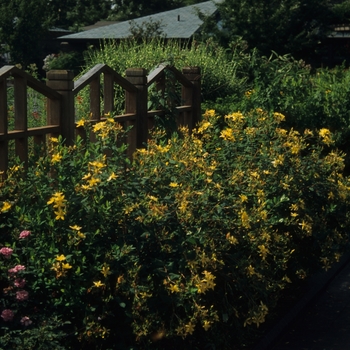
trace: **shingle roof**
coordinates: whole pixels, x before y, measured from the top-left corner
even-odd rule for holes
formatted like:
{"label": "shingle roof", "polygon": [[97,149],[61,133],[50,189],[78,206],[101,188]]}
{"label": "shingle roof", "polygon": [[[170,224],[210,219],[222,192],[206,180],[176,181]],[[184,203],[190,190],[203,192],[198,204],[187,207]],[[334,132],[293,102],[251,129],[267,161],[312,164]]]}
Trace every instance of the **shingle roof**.
{"label": "shingle roof", "polygon": [[[222,1],[220,0],[212,0],[176,9],[138,18],[133,20],[134,24],[139,26],[146,22],[160,22],[161,25],[162,35],[168,38],[174,38],[187,39],[197,32],[203,23],[203,22],[198,16],[198,11],[209,16],[214,14],[217,8],[215,3]],[[130,21],[125,21],[77,33],[59,37],[59,39],[83,39],[87,40],[92,39],[123,39],[127,38],[131,35],[130,30]]]}

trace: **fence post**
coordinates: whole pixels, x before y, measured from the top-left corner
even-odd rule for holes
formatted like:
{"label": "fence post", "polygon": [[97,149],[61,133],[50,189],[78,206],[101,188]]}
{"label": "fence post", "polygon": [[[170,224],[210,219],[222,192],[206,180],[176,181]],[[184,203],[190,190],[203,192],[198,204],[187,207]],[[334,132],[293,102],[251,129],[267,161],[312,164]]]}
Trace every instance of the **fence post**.
{"label": "fence post", "polygon": [[182,70],[182,74],[193,84],[193,88],[189,88],[185,86],[182,86],[182,97],[184,105],[189,104],[187,105],[192,105],[192,115],[191,122],[189,126],[190,130],[192,130],[200,120],[201,114],[201,75],[199,67],[184,67]]}
{"label": "fence post", "polygon": [[63,70],[52,70],[46,73],[47,80],[46,85],[61,94],[62,97],[60,107],[58,102],[50,99],[47,102],[47,107],[48,125],[60,125],[61,134],[67,145],[72,145],[75,139],[75,118],[74,95],[73,91],[74,85],[74,80],[73,82],[74,75],[73,71]]}
{"label": "fence post", "polygon": [[[7,99],[7,83],[6,79],[2,79],[4,80],[0,80],[0,133],[4,134],[6,135],[8,131],[8,120],[7,116],[8,112]],[[0,171],[4,171],[7,170],[8,164],[8,141],[6,140],[4,141],[0,141]],[[0,173],[0,177],[1,179],[1,175]]]}
{"label": "fence post", "polygon": [[126,113],[136,113],[136,136],[137,134],[136,147],[141,149],[148,140],[148,124],[147,105],[148,101],[147,86],[147,71],[142,68],[130,68],[126,70],[126,79],[134,85],[138,89],[137,93],[133,92],[126,91],[126,103],[125,105]]}

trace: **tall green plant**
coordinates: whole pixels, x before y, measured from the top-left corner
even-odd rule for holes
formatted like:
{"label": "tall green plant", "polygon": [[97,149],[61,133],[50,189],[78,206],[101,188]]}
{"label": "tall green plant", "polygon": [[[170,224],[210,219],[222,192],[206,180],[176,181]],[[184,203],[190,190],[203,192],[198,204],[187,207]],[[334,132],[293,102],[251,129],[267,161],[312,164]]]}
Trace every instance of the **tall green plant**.
{"label": "tall green plant", "polygon": [[[146,41],[139,43],[133,40],[123,41],[119,43],[111,42],[105,42],[101,50],[92,50],[88,52],[86,60],[88,61],[87,70],[98,63],[104,63],[110,66],[122,75],[127,68],[140,67],[147,69],[149,72],[162,63],[167,63],[173,65],[180,70],[184,67],[191,66],[198,66],[201,68],[202,80],[202,95],[204,100],[213,100],[217,97],[231,95],[241,91],[244,87],[245,77],[240,76],[241,62],[234,57],[230,58],[227,54],[226,50],[211,41],[205,43],[195,42],[181,43],[177,41],[168,41],[155,39],[151,41]],[[242,52],[238,44],[236,50]],[[237,52],[234,56],[242,54]]]}

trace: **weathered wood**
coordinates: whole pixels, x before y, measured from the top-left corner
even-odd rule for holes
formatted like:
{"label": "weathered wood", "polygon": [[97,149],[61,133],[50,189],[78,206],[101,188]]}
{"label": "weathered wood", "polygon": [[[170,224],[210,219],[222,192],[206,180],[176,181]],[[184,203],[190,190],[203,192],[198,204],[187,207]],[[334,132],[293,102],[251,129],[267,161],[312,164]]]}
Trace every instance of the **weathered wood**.
{"label": "weathered wood", "polygon": [[[136,148],[143,148],[148,139],[148,132],[147,103],[148,99],[147,88],[147,73],[145,69],[141,68],[131,68],[126,70],[126,79],[130,82],[137,88],[137,92],[126,92],[126,113],[136,113],[137,118],[136,121],[136,135],[137,139],[132,141],[132,145],[136,144]],[[134,152],[134,146],[129,152]],[[133,132],[129,134],[134,135]]]}
{"label": "weathered wood", "polygon": [[100,95],[100,76],[98,76],[90,82],[90,111],[91,115],[90,119],[95,121],[99,121],[101,116]]}
{"label": "weathered wood", "polygon": [[[47,86],[57,91],[61,95],[61,99],[60,118],[59,124],[61,127],[61,134],[67,145],[73,145],[75,138],[75,118],[74,95],[73,91],[74,87],[74,83],[73,80],[74,76],[73,71],[63,70],[53,70],[46,73],[47,81]],[[50,103],[50,107],[49,111],[50,117],[50,122],[56,121],[57,115],[57,111],[52,110],[58,105]]]}
{"label": "weathered wood", "polygon": [[115,94],[114,88],[114,84],[113,75],[109,72],[105,72],[104,75],[104,86],[103,84],[104,92],[104,114],[112,113],[114,109],[114,92]]}
{"label": "weathered wood", "polygon": [[[8,123],[7,116],[7,83],[6,79],[2,79],[1,81],[0,79],[0,137],[7,134]],[[0,141],[0,171],[4,171],[7,169],[8,165],[8,143],[7,139],[2,140],[4,141]]]}
{"label": "weathered wood", "polygon": [[75,94],[76,94],[85,87],[94,79],[102,73],[105,73],[109,74],[113,76],[113,80],[124,89],[128,91],[136,91],[136,88],[131,83],[105,64],[98,64],[95,66],[76,81],[75,80],[74,86],[74,90]]}
{"label": "weathered wood", "polygon": [[[15,140],[16,152],[22,161],[27,162],[28,158],[28,137],[34,137],[34,144],[45,145],[46,135],[56,136],[61,135],[68,145],[74,143],[76,126],[74,100],[79,91],[89,85],[90,93],[90,105],[93,122],[105,120],[106,116],[101,116],[101,74],[104,74],[103,85],[103,92],[104,114],[114,111],[114,84],[121,86],[125,91],[125,114],[118,116],[113,116],[114,120],[124,125],[125,128],[133,126],[129,132],[126,141],[129,145],[128,154],[131,158],[136,148],[144,147],[148,139],[149,129],[153,128],[154,115],[164,115],[165,111],[161,109],[147,111],[148,95],[147,88],[151,83],[156,83],[158,89],[164,92],[165,86],[165,70],[170,70],[174,79],[182,85],[182,105],[175,108],[183,115],[179,123],[189,125],[190,130],[200,118],[200,68],[192,67],[184,68],[182,73],[172,66],[161,65],[147,76],[144,68],[131,68],[126,70],[126,79],[105,64],[98,64],[74,83],[72,71],[62,71],[58,70],[48,72],[46,85],[40,82],[25,72],[13,66],[5,66],[0,69],[0,170],[6,170],[8,166],[8,141]],[[27,120],[27,86],[32,88],[47,97],[47,125],[42,127],[28,129]],[[14,84],[15,130],[8,131],[7,80],[9,76],[13,78]],[[86,137],[79,127],[76,133]]]}
{"label": "weathered wood", "polygon": [[23,131],[24,133],[23,137],[15,139],[15,151],[21,162],[24,162],[27,166],[28,158],[28,141],[26,133],[27,129],[27,82],[25,78],[19,75],[14,77],[14,129]]}
{"label": "weathered wood", "polygon": [[26,79],[28,87],[32,88],[33,89],[46,97],[54,99],[60,99],[60,95],[55,91],[49,88],[43,83],[31,76],[31,75],[20,69],[15,66],[8,66],[8,65],[1,68],[0,69],[0,80],[5,80],[10,76],[14,77],[18,76],[23,78]]}
{"label": "weathered wood", "polygon": [[9,131],[5,134],[0,134],[0,142],[6,141],[7,140],[11,140],[20,139],[26,137],[31,137],[43,135],[48,134],[59,134],[60,132],[60,126],[56,125],[58,126],[44,126],[42,127],[32,128],[22,131],[17,130]]}
{"label": "weathered wood", "polygon": [[192,87],[184,85],[182,87],[182,95],[183,105],[192,105],[192,110],[190,115],[186,112],[186,118],[191,119],[188,125],[191,130],[196,126],[200,119],[201,115],[201,76],[199,67],[186,67],[182,69],[182,73],[186,80],[191,81]]}

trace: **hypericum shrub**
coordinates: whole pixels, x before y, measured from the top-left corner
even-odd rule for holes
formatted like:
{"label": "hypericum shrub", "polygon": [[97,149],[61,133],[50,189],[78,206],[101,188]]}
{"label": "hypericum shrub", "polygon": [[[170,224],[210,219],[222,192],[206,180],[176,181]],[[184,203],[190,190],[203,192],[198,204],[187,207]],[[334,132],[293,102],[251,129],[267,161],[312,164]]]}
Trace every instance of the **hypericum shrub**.
{"label": "hypericum shrub", "polygon": [[44,333],[47,337],[54,332],[57,347],[80,349],[91,347],[99,349],[203,349],[210,346],[222,349],[239,349],[250,345],[257,328],[269,318],[282,292],[295,282],[306,278],[319,267],[328,268],[338,260],[346,247],[348,239],[349,178],[343,176],[343,155],[333,148],[333,134],[326,128],[302,133],[284,127],[284,115],[256,109],[246,113],[232,113],[220,118],[213,110],[206,112],[203,120],[191,134],[184,127],[170,138],[165,138],[163,132],[156,130],[147,147],[136,152],[132,163],[126,162],[122,128],[110,118],[91,127],[83,120],[78,124],[95,133],[96,143],[79,140],[74,146],[64,147],[59,139],[51,138],[48,156],[37,159],[35,165],[25,172],[20,166],[14,165],[0,184],[1,239],[0,244],[1,323],[0,345],[5,346],[35,343],[37,334]]}
{"label": "hypericum shrub", "polygon": [[303,61],[293,59],[290,55],[280,56],[274,54],[269,57],[261,57],[254,51],[249,55],[240,56],[236,55],[233,59],[237,59],[245,68],[241,74],[246,77],[245,91],[218,99],[214,102],[204,102],[205,106],[216,109],[221,114],[227,114],[233,110],[239,110],[246,113],[253,109],[260,108],[270,112],[277,111],[286,115],[288,126],[301,131],[307,128],[312,129],[328,128],[332,131],[337,146],[348,154],[350,149],[349,141],[350,127],[350,103],[348,97],[350,90],[349,80],[350,76],[349,70],[343,66],[339,66],[332,69],[324,68],[313,69]]}
{"label": "hypericum shrub", "polygon": [[284,115],[277,113],[268,113],[258,109],[244,115],[239,112],[220,118],[212,111],[205,113],[204,119],[191,136],[186,130],[166,141],[156,135],[146,149],[139,150],[135,157],[135,171],[142,185],[134,195],[126,197],[128,223],[139,236],[136,248],[141,259],[138,280],[146,294],[136,302],[134,314],[134,330],[140,337],[159,332],[166,336],[196,339],[198,348],[203,348],[206,342],[213,342],[221,348],[232,348],[236,340],[247,341],[244,326],[262,324],[278,299],[280,292],[289,284],[306,277],[319,266],[326,268],[339,259],[348,240],[347,225],[347,209],[349,201],[349,180],[342,176],[343,155],[330,148],[333,142],[331,133],[326,129],[315,131],[307,130],[302,134],[292,129],[283,128]]}

